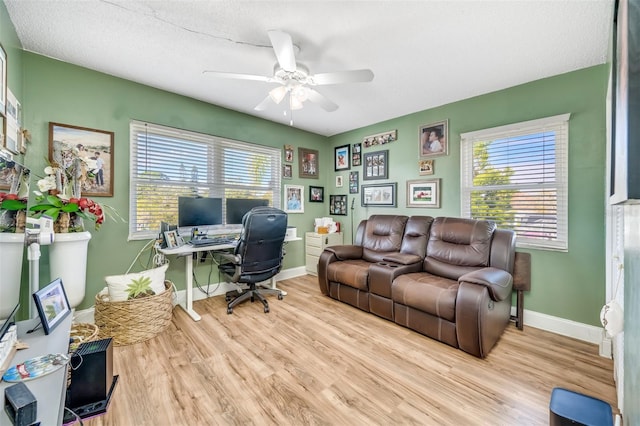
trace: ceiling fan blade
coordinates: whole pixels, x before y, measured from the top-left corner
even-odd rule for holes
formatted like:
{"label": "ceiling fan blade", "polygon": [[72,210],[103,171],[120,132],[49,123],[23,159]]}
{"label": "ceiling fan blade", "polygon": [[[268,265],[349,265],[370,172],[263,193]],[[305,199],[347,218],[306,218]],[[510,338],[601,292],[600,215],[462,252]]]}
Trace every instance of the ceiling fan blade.
{"label": "ceiling fan blade", "polygon": [[315,74],[312,77],[313,84],[318,85],[326,85],[346,83],[369,82],[373,80],[374,76],[373,72],[368,69],[364,69],[358,70],[336,72]]}
{"label": "ceiling fan blade", "polygon": [[277,58],[280,67],[285,71],[292,72],[296,70],[296,63],[292,39],[289,34],[278,30],[269,30],[268,34]]}
{"label": "ceiling fan blade", "polygon": [[208,70],[204,70],[202,74],[210,74],[216,77],[232,79],[247,80],[259,81],[264,82],[274,82],[275,80],[271,77],[248,74],[237,73],[221,72]]}
{"label": "ceiling fan blade", "polygon": [[333,102],[327,98],[323,95],[311,88],[307,87],[306,89],[308,94],[308,99],[312,102],[317,104],[327,111],[332,112],[338,109],[338,105]]}
{"label": "ceiling fan blade", "polygon": [[267,95],[264,100],[260,102],[257,106],[254,107],[254,110],[258,111],[262,111],[266,109],[269,105],[269,104],[273,102],[270,96],[268,95]]}

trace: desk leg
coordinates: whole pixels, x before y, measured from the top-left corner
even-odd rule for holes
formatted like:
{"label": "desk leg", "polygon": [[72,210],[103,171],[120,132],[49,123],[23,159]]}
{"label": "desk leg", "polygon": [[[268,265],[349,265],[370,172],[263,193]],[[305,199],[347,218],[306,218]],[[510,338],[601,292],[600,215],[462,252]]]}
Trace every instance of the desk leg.
{"label": "desk leg", "polygon": [[270,288],[274,290],[277,290],[281,292],[283,296],[287,296],[287,292],[283,290],[279,290],[276,285],[277,284],[275,276],[271,278],[271,284]]}
{"label": "desk leg", "polygon": [[193,267],[192,256],[185,256],[185,271],[186,293],[186,304],[179,304],[191,318],[195,321],[201,320],[201,316],[193,309]]}

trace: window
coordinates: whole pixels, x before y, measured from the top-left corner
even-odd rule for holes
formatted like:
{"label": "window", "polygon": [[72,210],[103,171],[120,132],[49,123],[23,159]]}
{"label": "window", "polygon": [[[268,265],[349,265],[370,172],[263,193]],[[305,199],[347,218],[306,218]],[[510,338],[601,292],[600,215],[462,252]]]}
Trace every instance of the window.
{"label": "window", "polygon": [[130,125],[130,208],[129,239],[148,239],[156,237],[162,221],[177,224],[178,196],[218,197],[223,199],[223,209],[227,198],[262,199],[268,200],[271,206],[280,207],[281,165],[281,153],[278,149],[147,123],[132,121]]}
{"label": "window", "polygon": [[463,217],[493,220],[500,228],[512,229],[517,233],[517,246],[564,251],[568,249],[568,123],[570,114],[557,116],[461,134],[461,204]]}

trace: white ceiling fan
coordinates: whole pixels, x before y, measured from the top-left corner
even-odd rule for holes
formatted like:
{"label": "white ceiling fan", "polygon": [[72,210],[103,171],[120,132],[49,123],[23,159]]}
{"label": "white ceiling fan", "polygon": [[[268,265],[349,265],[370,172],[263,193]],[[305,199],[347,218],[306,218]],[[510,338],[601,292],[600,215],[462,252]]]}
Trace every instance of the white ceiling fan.
{"label": "white ceiling fan", "polygon": [[288,33],[277,30],[269,30],[268,34],[278,62],[274,67],[274,75],[270,77],[248,74],[222,72],[205,70],[204,73],[208,73],[217,77],[226,78],[258,81],[270,83],[279,83],[280,85],[270,91],[267,97],[253,109],[260,111],[264,110],[272,103],[279,104],[287,96],[290,110],[297,110],[303,107],[304,102],[308,100],[318,105],[328,112],[335,111],[339,106],[314,89],[313,86],[329,85],[360,82],[370,82],[374,76],[373,72],[368,69],[323,73],[312,75],[307,68],[300,64],[296,63],[292,38]]}

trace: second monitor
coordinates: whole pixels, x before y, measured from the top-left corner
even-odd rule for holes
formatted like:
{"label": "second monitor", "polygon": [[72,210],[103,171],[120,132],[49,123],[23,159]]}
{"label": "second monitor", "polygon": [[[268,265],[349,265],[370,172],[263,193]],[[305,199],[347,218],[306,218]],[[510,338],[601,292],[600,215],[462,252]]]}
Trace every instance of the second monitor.
{"label": "second monitor", "polygon": [[269,205],[269,200],[263,199],[242,199],[228,198],[226,201],[226,225],[237,224],[241,224],[243,216],[254,207],[267,206]]}

